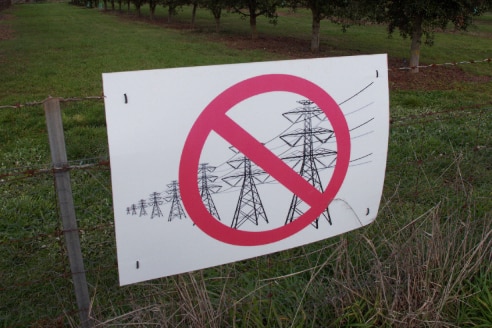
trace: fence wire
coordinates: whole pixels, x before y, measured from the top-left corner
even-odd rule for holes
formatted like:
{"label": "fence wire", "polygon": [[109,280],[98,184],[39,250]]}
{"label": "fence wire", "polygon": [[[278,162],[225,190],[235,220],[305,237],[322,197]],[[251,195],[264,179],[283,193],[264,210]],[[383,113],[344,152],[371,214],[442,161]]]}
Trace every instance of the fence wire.
{"label": "fence wire", "polygon": [[486,59],[478,60],[467,60],[456,62],[437,63],[424,65],[399,67],[399,70],[410,70],[418,68],[430,68],[442,66],[457,66],[467,64],[487,63],[491,63],[492,62],[492,58],[484,58]]}
{"label": "fence wire", "polygon": [[[430,69],[440,67],[451,67],[464,65],[471,64],[492,63],[492,58],[484,58],[486,59],[470,60],[465,60],[453,62],[437,63],[428,64],[415,66],[401,66],[396,70],[403,71],[409,71],[417,68]],[[0,109],[20,109],[28,107],[36,107],[40,106],[44,104],[45,100],[37,101],[31,101],[23,103],[9,104],[0,105]],[[72,97],[62,98],[64,97],[59,98],[60,102],[69,102],[92,101],[99,101],[104,100],[104,94],[99,96]],[[388,70],[391,71],[391,69]]]}
{"label": "fence wire", "polygon": [[[226,326],[231,323],[226,319],[229,313],[241,306],[259,306],[281,294],[286,299],[297,298],[289,293],[288,276],[312,274],[307,280],[311,285],[314,270],[333,260],[333,269],[343,262],[335,251],[347,248],[348,240],[341,238],[321,242],[309,249],[302,248],[189,274],[155,280],[119,288],[118,282],[109,161],[103,133],[96,132],[95,141],[79,140],[77,134],[67,134],[67,145],[81,143],[97,156],[70,160],[67,167],[70,171],[83,254],[92,303],[91,315],[99,326],[128,325],[175,327],[192,326],[204,319],[211,326]],[[490,226],[482,226],[479,219],[491,220],[490,184],[483,181],[491,178],[492,148],[492,102],[409,115],[392,115],[386,180],[379,220],[390,219],[398,213],[411,219],[421,217],[440,204],[446,203],[449,207],[445,214],[451,217],[457,213],[464,216],[468,213],[477,219],[477,225],[490,232]],[[0,167],[0,216],[0,317],[5,326],[21,327],[76,326],[78,315],[64,241],[53,184],[53,169],[50,164],[36,164],[26,165],[20,164],[13,167]],[[100,101],[104,97],[65,98],[64,107],[69,110],[86,101]],[[205,315],[211,308],[197,309],[200,300],[207,301],[214,310],[214,315],[198,318],[189,315]],[[0,107],[13,109],[41,106],[44,102],[32,102],[19,105]],[[350,237],[352,245],[363,248],[364,238]],[[235,289],[244,291],[247,284],[253,285],[249,293],[231,292],[227,294],[224,290]],[[340,294],[324,300],[330,304],[340,301],[345,295]],[[369,285],[368,277],[359,276],[359,289]],[[244,317],[235,321],[240,326],[249,326]],[[85,153],[76,148],[68,153],[75,156]],[[66,118],[69,125],[77,126],[77,119]],[[483,243],[491,243],[491,236],[486,234]],[[344,275],[351,275],[351,268],[345,267]],[[319,297],[313,289],[312,297]],[[261,303],[252,305],[255,299]]]}

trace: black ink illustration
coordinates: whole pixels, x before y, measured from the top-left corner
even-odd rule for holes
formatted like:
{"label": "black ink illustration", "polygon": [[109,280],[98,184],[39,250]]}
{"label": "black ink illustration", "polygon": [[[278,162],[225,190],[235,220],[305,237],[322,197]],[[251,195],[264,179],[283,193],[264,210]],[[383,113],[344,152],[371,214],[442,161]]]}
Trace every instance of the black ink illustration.
{"label": "black ink illustration", "polygon": [[151,219],[157,216],[158,217],[164,216],[159,206],[163,204],[163,200],[160,193],[154,192],[150,195],[149,201],[149,205],[153,207],[152,208]]}
{"label": "black ink illustration", "polygon": [[216,167],[211,166],[207,163],[201,163],[198,171],[199,177],[199,187],[201,198],[207,209],[214,217],[220,221],[220,217],[213,200],[212,195],[219,192],[222,186],[214,183],[219,176],[211,175],[209,174],[215,171]]}
{"label": "black ink illustration", "polygon": [[256,183],[263,183],[264,181],[259,178],[266,175],[266,173],[260,170],[253,170],[251,161],[247,158],[243,156],[241,159],[228,161],[228,164],[236,170],[242,169],[242,173],[225,177],[222,180],[231,186],[237,186],[241,183],[241,187],[238,200],[231,225],[231,227],[237,229],[247,221],[251,221],[257,227],[261,218],[267,223],[269,222],[256,186]]}
{"label": "black ink illustration", "polygon": [[[299,101],[302,106],[291,111],[284,113],[283,116],[289,120],[292,124],[301,123],[303,128],[281,135],[281,139],[292,148],[301,148],[301,151],[297,150],[282,159],[289,161],[295,161],[294,168],[300,165],[299,174],[309,182],[317,189],[322,192],[324,191],[318,169],[318,165],[325,167],[329,167],[336,159],[332,159],[328,165],[322,160],[327,157],[336,158],[336,151],[319,147],[315,147],[317,143],[324,144],[329,140],[334,137],[334,131],[326,128],[317,127],[313,127],[313,120],[319,121],[323,119],[324,112],[309,100]],[[302,209],[302,202],[297,195],[294,194],[291,201],[285,224],[289,223],[304,213],[305,209]],[[330,226],[332,223],[328,208],[320,214],[326,219]],[[311,223],[315,228],[319,228],[319,216]]]}
{"label": "black ink illustration", "polygon": [[172,181],[171,184],[166,185],[169,188],[166,193],[171,195],[165,198],[166,201],[171,203],[171,208],[169,213],[168,220],[170,223],[173,219],[177,218],[180,219],[185,218],[187,217],[185,211],[184,211],[181,203],[181,199],[178,186],[178,182],[176,181]]}
{"label": "black ink illustration", "polygon": [[140,209],[139,216],[147,215],[147,213],[145,209],[149,206],[147,205],[145,200],[143,199],[141,199],[138,204],[138,208]]}
{"label": "black ink illustration", "polygon": [[[261,196],[265,186],[279,183],[243,154],[231,146],[230,149],[235,153],[228,159],[221,163],[200,163],[197,169],[197,184],[203,204],[213,217],[234,229],[247,229],[252,226],[269,225],[270,221]],[[303,178],[322,193],[337,162],[336,136],[325,112],[309,99],[296,101],[300,105],[291,110],[280,112],[283,117],[278,118],[288,121],[288,126],[267,140],[259,140]],[[161,205],[169,209],[168,222],[178,219],[187,218],[187,214],[183,208],[178,181],[175,180],[168,184],[165,198],[158,192],[152,192],[147,200],[143,199],[125,208],[128,215],[148,216],[147,212],[151,212],[150,218],[163,216]],[[365,114],[375,103],[371,102],[351,107],[344,116],[357,115],[359,122],[349,128],[351,142],[356,142],[373,133],[370,126],[374,119]],[[310,209],[297,195],[291,193],[284,206],[287,214],[276,214],[274,220],[277,225],[288,225]],[[317,229],[323,228],[322,222],[328,223],[323,226],[328,228],[334,224],[328,206],[310,225]],[[357,154],[352,152],[349,167],[371,163],[372,152]],[[372,82],[340,103],[339,106],[352,101],[371,87]],[[230,210],[228,215],[223,216],[224,203],[216,200],[227,193],[227,206]],[[346,200],[335,199],[334,203],[341,204],[352,211],[354,215],[358,217]],[[235,203],[235,211],[231,213]],[[350,122],[358,121],[354,119]]]}

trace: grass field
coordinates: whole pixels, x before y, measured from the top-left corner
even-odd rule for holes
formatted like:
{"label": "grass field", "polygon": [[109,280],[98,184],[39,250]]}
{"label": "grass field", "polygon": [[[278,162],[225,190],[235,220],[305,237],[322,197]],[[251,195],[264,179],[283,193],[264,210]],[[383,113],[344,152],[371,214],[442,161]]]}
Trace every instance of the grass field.
{"label": "grass field", "polygon": [[[449,74],[464,71],[467,78],[453,81],[431,73],[421,74],[426,79],[438,79],[436,89],[391,89],[391,124],[387,172],[380,214],[372,225],[333,239],[263,257],[200,271],[120,288],[117,279],[109,171],[102,169],[72,171],[72,180],[95,321],[104,327],[123,325],[174,327],[479,327],[492,327],[492,269],[492,165],[492,63],[479,63],[450,68]],[[102,95],[101,73],[108,72],[288,59],[309,55],[310,16],[307,11],[283,12],[276,27],[261,19],[258,28],[262,42],[287,37],[307,48],[297,48],[292,53],[276,52],[253,45],[245,46],[249,29],[247,21],[227,12],[222,16],[222,33],[215,33],[211,14],[199,9],[195,30],[170,28],[163,22],[152,22],[123,13],[105,13],[97,9],[80,8],[61,3],[41,3],[14,6],[0,14],[0,28],[8,38],[0,39],[0,106],[40,101],[49,96],[68,98]],[[63,248],[52,178],[49,174],[27,175],[17,179],[8,178],[6,173],[49,167],[50,158],[42,105],[0,109],[0,282],[0,327],[77,325],[76,308]],[[63,115],[69,159],[81,163],[108,156],[104,109],[102,101],[63,102]],[[353,26],[345,33],[336,25],[322,21],[322,56],[387,53],[392,60],[408,57],[409,41],[395,36],[389,39],[383,26]],[[427,64],[491,58],[492,18],[491,13],[479,18],[468,33],[450,31],[437,33],[435,46],[423,48],[421,62]],[[184,8],[173,20],[184,25],[190,18],[190,8]],[[165,20],[166,12],[162,7],[157,10],[158,19]],[[234,46],[234,37],[241,41],[241,47]]]}

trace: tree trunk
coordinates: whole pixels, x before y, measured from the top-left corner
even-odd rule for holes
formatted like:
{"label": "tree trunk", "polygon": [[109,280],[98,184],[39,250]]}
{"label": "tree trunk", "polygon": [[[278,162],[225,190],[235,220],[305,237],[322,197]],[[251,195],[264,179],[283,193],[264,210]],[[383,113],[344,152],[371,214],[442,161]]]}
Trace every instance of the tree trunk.
{"label": "tree trunk", "polygon": [[250,24],[251,36],[252,40],[254,40],[258,39],[257,25],[256,22],[256,16],[254,13],[250,15]]}
{"label": "tree trunk", "polygon": [[213,15],[215,24],[215,32],[218,33],[220,32],[220,23],[221,13],[222,9],[221,4],[216,4],[218,5],[213,5],[209,7],[207,7]]}
{"label": "tree trunk", "polygon": [[312,26],[311,47],[311,52],[315,53],[319,52],[320,44],[320,23],[321,19],[319,13],[312,9]]}
{"label": "tree trunk", "polygon": [[217,16],[214,17],[215,21],[215,32],[218,33],[220,32],[220,16],[221,15]]}
{"label": "tree trunk", "polygon": [[422,19],[423,18],[419,17],[414,20],[414,29],[412,33],[411,39],[410,60],[409,64],[411,69],[410,69],[412,73],[419,73],[419,68],[420,52],[422,40]]}
{"label": "tree trunk", "polygon": [[149,1],[150,15],[150,20],[153,21],[155,17],[155,11],[157,3],[157,1]]}
{"label": "tree trunk", "polygon": [[193,1],[192,13],[191,24],[191,29],[193,29],[195,28],[196,12],[198,5],[198,0],[194,0],[196,1]]}
{"label": "tree trunk", "polygon": [[168,23],[171,23],[172,21],[172,17],[174,14],[173,7],[170,5],[169,4],[168,11]]}

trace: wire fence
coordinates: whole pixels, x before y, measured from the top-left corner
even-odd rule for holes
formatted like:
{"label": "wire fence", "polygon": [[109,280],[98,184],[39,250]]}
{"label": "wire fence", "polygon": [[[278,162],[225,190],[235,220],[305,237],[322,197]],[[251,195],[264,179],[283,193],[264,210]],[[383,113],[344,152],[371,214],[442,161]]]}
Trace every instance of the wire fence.
{"label": "wire fence", "polygon": [[486,59],[478,60],[465,60],[457,62],[453,62],[439,63],[430,64],[414,66],[410,66],[400,67],[399,70],[411,70],[417,68],[430,68],[444,66],[455,66],[467,64],[487,63],[491,63],[492,62],[492,58],[484,58]]}
{"label": "wire fence", "polygon": [[[491,219],[490,188],[492,153],[492,102],[411,114],[392,111],[389,155],[386,180],[380,217],[388,219],[398,211],[412,219],[420,217],[444,202],[452,205],[446,214],[466,211],[478,221]],[[57,169],[47,162],[27,163],[20,162],[12,166],[4,162],[0,168],[1,215],[0,226],[0,318],[4,326],[23,327],[77,326],[79,313],[73,289],[73,273],[70,267],[65,240],[67,231],[61,224],[54,179]],[[189,326],[191,322],[187,315],[207,312],[186,308],[201,305],[193,301],[200,300],[198,284],[206,284],[206,291],[225,289],[230,280],[242,281],[242,263],[217,267],[212,272],[198,273],[200,279],[193,275],[183,275],[122,287],[118,287],[115,237],[113,221],[109,159],[108,153],[70,160],[63,168],[70,172],[79,235],[90,296],[90,315],[98,326],[125,324],[154,325],[157,319],[160,326]],[[261,274],[257,273],[255,281],[242,283],[255,285],[249,293],[236,295],[234,300],[220,297],[210,303],[223,314],[229,313],[254,295],[262,294],[260,298],[271,299],[273,291],[272,276],[298,274],[318,268],[315,262],[310,262],[310,257],[331,256],[325,251],[346,247],[347,240],[334,239],[320,244],[301,256],[294,251],[251,260],[247,263],[264,268]],[[77,115],[70,109],[70,103],[94,102],[100,111],[102,96],[60,99],[67,117]],[[38,101],[21,104],[0,106],[4,110],[28,108],[40,109],[45,101]],[[298,256],[302,259],[306,270],[289,268]],[[490,226],[486,226],[486,233],[481,242],[491,245]],[[283,273],[272,272],[277,265],[288,268]],[[223,326],[224,321],[217,321],[216,326]],[[360,284],[368,278],[359,277]],[[165,304],[178,303],[174,308]],[[238,326],[248,326],[245,321]],[[481,261],[492,260],[492,253],[489,258]]]}

